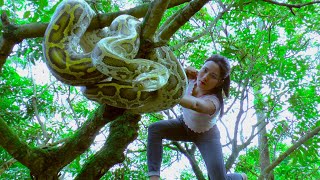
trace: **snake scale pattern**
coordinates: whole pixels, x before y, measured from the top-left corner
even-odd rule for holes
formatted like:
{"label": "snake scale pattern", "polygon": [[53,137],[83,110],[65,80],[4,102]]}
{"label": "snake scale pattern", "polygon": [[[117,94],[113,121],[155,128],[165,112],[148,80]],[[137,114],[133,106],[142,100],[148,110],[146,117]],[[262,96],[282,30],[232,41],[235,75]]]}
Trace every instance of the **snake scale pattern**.
{"label": "snake scale pattern", "polygon": [[66,84],[76,86],[81,86],[82,92],[89,99],[104,104],[126,109],[134,113],[140,113],[155,112],[167,109],[177,104],[185,92],[186,84],[186,75],[181,65],[169,47],[163,46],[154,49],[149,59],[135,58],[139,50],[140,42],[141,22],[135,17],[128,15],[121,15],[114,19],[110,26],[103,29],[92,31],[86,31],[92,19],[96,14],[88,4],[83,0],[64,0],[57,7],[46,30],[43,45],[44,54],[47,66],[53,75],[59,80]]}

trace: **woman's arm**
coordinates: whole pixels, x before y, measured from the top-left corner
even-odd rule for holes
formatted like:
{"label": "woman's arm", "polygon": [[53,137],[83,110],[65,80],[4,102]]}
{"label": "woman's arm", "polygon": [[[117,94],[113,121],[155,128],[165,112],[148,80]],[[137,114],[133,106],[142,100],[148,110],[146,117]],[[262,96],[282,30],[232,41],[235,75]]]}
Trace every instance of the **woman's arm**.
{"label": "woman's arm", "polygon": [[[191,109],[200,113],[208,114],[211,115],[215,113],[216,109],[216,108],[213,102],[209,100],[206,100],[189,95],[186,95],[181,99],[180,104],[180,105],[186,108]],[[198,72],[194,67],[188,66],[190,67],[185,68],[185,71],[188,79],[196,79],[198,74]]]}
{"label": "woman's arm", "polygon": [[180,105],[186,108],[191,109],[200,113],[208,114],[211,115],[215,113],[216,109],[216,108],[213,102],[209,100],[206,100],[189,95],[185,95],[180,101]]}

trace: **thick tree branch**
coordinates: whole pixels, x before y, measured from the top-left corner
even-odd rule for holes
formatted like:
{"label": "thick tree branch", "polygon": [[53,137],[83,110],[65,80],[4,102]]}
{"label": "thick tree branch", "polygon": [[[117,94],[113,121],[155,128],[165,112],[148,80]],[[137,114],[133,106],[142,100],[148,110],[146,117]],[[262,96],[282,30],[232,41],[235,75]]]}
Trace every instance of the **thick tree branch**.
{"label": "thick tree branch", "polygon": [[2,68],[2,67],[5,63],[7,57],[8,57],[12,50],[15,44],[19,43],[23,40],[16,37],[14,32],[19,28],[17,26],[11,25],[7,16],[5,13],[2,13],[1,16],[1,21],[3,25],[3,34],[0,38],[0,73]]}
{"label": "thick tree branch", "polygon": [[[11,159],[6,162],[5,162],[1,165],[0,166],[0,175],[8,169],[15,163],[18,162],[16,159],[12,158]],[[64,138],[66,139],[62,139],[58,141],[56,141],[52,143],[41,146],[39,146],[39,148],[44,149],[48,149],[46,148],[57,146],[59,144],[61,144],[65,142],[68,138]]]}
{"label": "thick tree branch", "polygon": [[[156,31],[164,13],[167,9],[168,4],[171,0],[157,0],[152,2],[145,17],[144,18],[140,40],[140,46],[139,51],[136,57],[140,57],[144,58],[149,56],[148,55],[156,46],[154,42],[154,35]],[[161,46],[166,44],[166,41],[163,45],[161,42]]]}
{"label": "thick tree branch", "polygon": [[10,155],[21,163],[30,168],[34,165],[34,162],[40,162],[37,160],[39,156],[40,157],[41,157],[38,153],[37,149],[32,148],[25,143],[21,141],[14,131],[10,128],[4,120],[0,117],[0,146],[4,148]]}
{"label": "thick tree branch", "polygon": [[261,174],[259,178],[259,180],[263,180],[265,175],[269,174],[274,168],[278,165],[287,157],[292,153],[304,143],[308,140],[317,135],[319,135],[318,134],[320,130],[320,126],[317,127],[311,131],[310,131],[307,133],[302,137],[292,146],[286,151],[279,156],[274,162],[267,167],[265,169]]}
{"label": "thick tree branch", "polygon": [[166,26],[160,33],[159,36],[161,40],[163,40],[168,41],[175,32],[182,26],[197,12],[210,0],[195,0],[191,2],[190,2],[170,23],[165,23],[165,27]]}
{"label": "thick tree branch", "polygon": [[[75,158],[80,155],[89,148],[97,134],[98,134],[101,128],[105,126],[109,122],[115,120],[118,116],[122,115],[125,109],[120,109],[113,107],[105,105],[101,105],[96,111],[93,117],[86,121],[77,132],[60,147],[55,151],[51,154],[57,158],[55,165],[56,164],[61,164],[61,167],[63,167],[69,163]],[[61,154],[64,154],[63,158],[61,158]]]}
{"label": "thick tree branch", "polygon": [[153,37],[163,16],[164,13],[167,9],[168,3],[169,5],[170,0],[156,0],[152,2],[144,19],[144,21],[142,27],[142,34],[141,38],[142,40],[146,40],[153,41]]}
{"label": "thick tree branch", "polygon": [[75,179],[81,179],[85,180],[90,179],[98,179],[102,177],[108,170],[116,164],[120,163],[124,160],[124,156],[123,152],[132,141],[135,140],[138,134],[138,130],[139,128],[138,123],[142,116],[138,115],[127,114],[122,116],[118,119],[112,122],[110,126],[110,133],[104,146],[93,156],[89,162],[85,164],[83,169],[80,173]]}
{"label": "thick tree branch", "polygon": [[[88,29],[89,30],[103,28],[110,25],[113,20],[120,15],[125,14],[131,15],[138,18],[141,18],[145,16],[148,10],[151,3],[148,3],[126,10],[115,12],[103,14],[99,14],[98,16],[94,17]],[[169,5],[168,3],[168,8],[171,8],[190,1],[191,0],[177,0],[173,1],[170,1]]]}
{"label": "thick tree branch", "polygon": [[5,149],[17,160],[29,168],[31,176],[35,178],[48,178],[52,179],[56,178],[59,171],[66,165],[71,162],[74,158],[78,156],[88,149],[92,142],[94,138],[98,133],[99,131],[106,123],[111,121],[123,113],[124,110],[114,108],[110,107],[101,106],[97,110],[93,118],[89,119],[85,125],[75,133],[73,137],[66,139],[65,144],[58,148],[57,147],[53,147],[31,148],[26,144],[20,141],[18,137],[12,131],[4,121],[4,120],[0,118],[0,145]]}

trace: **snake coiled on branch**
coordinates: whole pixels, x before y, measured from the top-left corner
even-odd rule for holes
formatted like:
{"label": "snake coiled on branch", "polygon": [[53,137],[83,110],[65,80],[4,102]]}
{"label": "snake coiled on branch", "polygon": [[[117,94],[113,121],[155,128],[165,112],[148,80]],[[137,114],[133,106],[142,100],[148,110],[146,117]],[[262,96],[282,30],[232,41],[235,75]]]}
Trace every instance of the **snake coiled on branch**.
{"label": "snake coiled on branch", "polygon": [[185,91],[186,85],[186,75],[181,65],[169,47],[164,46],[153,49],[150,59],[135,58],[139,50],[140,42],[141,22],[135,17],[128,15],[121,15],[114,19],[109,27],[95,31],[87,32],[87,29],[90,24],[92,19],[96,14],[89,5],[83,0],[64,0],[57,7],[46,30],[44,38],[43,48],[47,66],[53,75],[59,80],[66,84],[76,86],[82,86],[82,92],[88,99],[93,100],[99,103],[127,109],[135,113],[143,113],[160,111],[172,107],[179,102]]}

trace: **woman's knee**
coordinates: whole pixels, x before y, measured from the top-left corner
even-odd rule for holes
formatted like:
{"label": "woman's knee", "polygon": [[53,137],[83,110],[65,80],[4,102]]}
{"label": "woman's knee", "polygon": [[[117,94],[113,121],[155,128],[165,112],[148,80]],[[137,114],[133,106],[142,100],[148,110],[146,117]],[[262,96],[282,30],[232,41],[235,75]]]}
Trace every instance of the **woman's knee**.
{"label": "woman's knee", "polygon": [[160,122],[156,122],[151,124],[150,124],[148,128],[148,134],[151,134],[159,132],[161,128],[161,123]]}
{"label": "woman's knee", "polygon": [[176,133],[181,131],[181,124],[178,120],[174,119],[172,120],[164,120],[158,121],[149,125],[148,130],[149,135],[154,134],[158,134],[163,136],[167,136],[169,134],[176,134]]}

